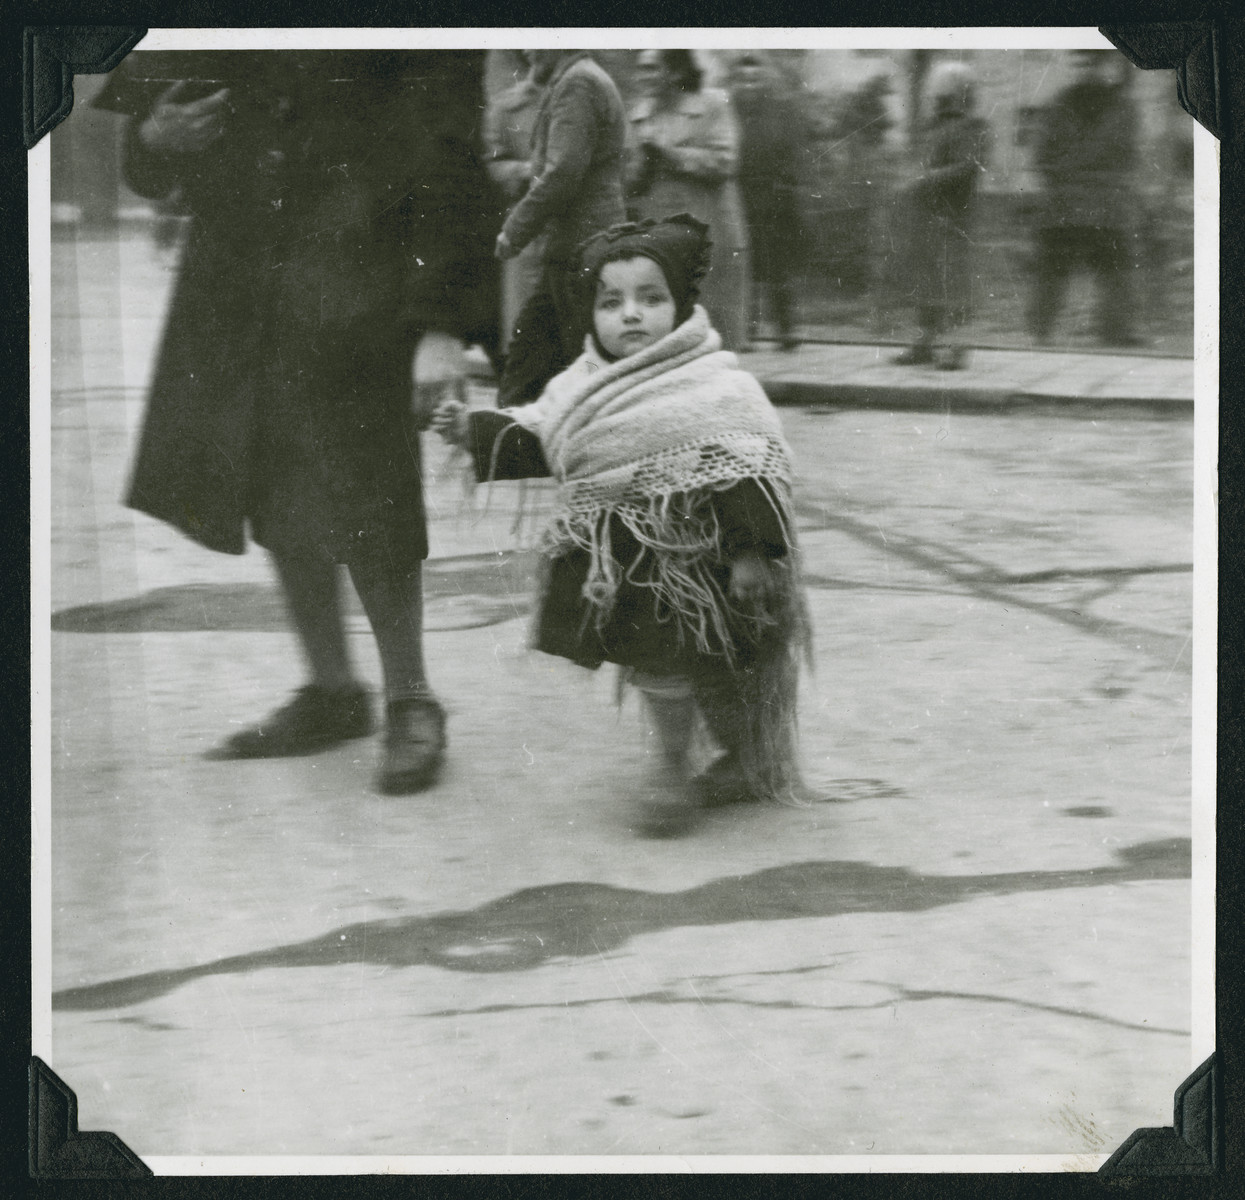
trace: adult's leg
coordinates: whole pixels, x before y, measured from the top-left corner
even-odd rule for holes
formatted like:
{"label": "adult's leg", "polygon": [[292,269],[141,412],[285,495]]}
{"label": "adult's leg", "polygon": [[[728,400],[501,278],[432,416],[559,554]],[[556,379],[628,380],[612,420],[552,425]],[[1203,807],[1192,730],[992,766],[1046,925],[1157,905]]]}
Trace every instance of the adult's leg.
{"label": "adult's leg", "polygon": [[933,364],[935,357],[935,344],[944,324],[946,304],[946,250],[944,233],[939,219],[935,214],[914,208],[911,218],[910,245],[911,272],[917,335],[913,343],[892,361],[901,365]]}
{"label": "adult's leg", "polygon": [[792,348],[796,343],[793,316],[793,294],[792,281],[795,271],[798,240],[801,235],[794,192],[784,186],[777,186],[774,194],[776,218],[768,230],[770,267],[769,279],[772,308],[781,343],[784,348]]}
{"label": "adult's leg", "polygon": [[513,329],[499,386],[498,407],[509,407],[528,403],[539,396],[546,382],[555,374],[562,355],[556,307],[548,289],[543,283],[522,306]]}
{"label": "adult's leg", "polygon": [[515,323],[499,388],[499,407],[509,407],[528,403],[538,398],[546,384],[573,361],[580,351],[584,334],[576,295],[574,273],[555,263],[546,265],[540,285],[523,306]]}
{"label": "adult's leg", "polygon": [[585,306],[581,280],[575,270],[567,265],[549,265],[546,276],[557,320],[558,340],[560,355],[554,374],[563,369],[576,359],[582,351],[585,336],[589,328],[589,323],[585,316]]}
{"label": "adult's leg", "polygon": [[1119,228],[1101,228],[1093,230],[1087,241],[1086,256],[1089,265],[1096,275],[1097,297],[1096,325],[1099,338],[1105,345],[1126,347],[1138,344],[1134,329],[1134,301],[1131,283],[1131,257],[1126,232]]}
{"label": "adult's leg", "polygon": [[970,225],[947,222],[944,261],[944,303],[937,355],[937,366],[943,370],[958,370],[967,365],[969,353],[966,343],[966,327],[970,316],[973,288],[972,231]]}
{"label": "adult's leg", "polygon": [[943,370],[957,370],[965,367],[969,359],[969,350],[965,342],[964,328],[968,322],[969,313],[967,307],[960,305],[951,305],[945,310],[939,348],[936,354],[937,367]]}
{"label": "adult's leg", "polygon": [[751,249],[749,260],[749,295],[747,319],[747,339],[750,343],[758,337],[761,320],[766,316],[767,266],[768,245],[765,238],[764,182],[740,180],[740,196]]}
{"label": "adult's leg", "polygon": [[377,643],[383,673],[385,698],[388,703],[419,698],[431,698],[432,693],[427,681],[423,645],[422,562],[397,569],[386,554],[358,555],[349,565],[351,579],[363,605]]}
{"label": "adult's leg", "polygon": [[379,546],[374,552],[358,554],[350,563],[350,574],[376,638],[384,680],[387,722],[383,757],[377,780],[380,790],[388,794],[408,794],[425,789],[436,779],[443,761],[446,741],[444,712],[427,683],[423,643],[422,563],[399,563]]}
{"label": "adult's leg", "polygon": [[280,551],[271,554],[283,595],[309,670],[310,682],[288,703],[251,728],[243,730],[209,753],[210,757],[221,759],[282,757],[311,753],[371,733],[372,725],[366,691],[355,681],[349,659],[339,594],[336,564],[326,557]]}
{"label": "adult's leg", "polygon": [[1058,228],[1039,228],[1035,235],[1034,283],[1029,310],[1029,327],[1031,335],[1040,343],[1050,339],[1066,290],[1069,276],[1075,255],[1073,242],[1066,231]]}
{"label": "adult's leg", "polygon": [[917,304],[915,312],[918,334],[914,343],[893,360],[900,365],[916,365],[932,363],[935,359],[934,349],[938,336],[945,324],[945,306],[940,303],[927,300]]}
{"label": "adult's leg", "polygon": [[356,686],[350,664],[339,592],[337,565],[329,559],[310,555],[270,552],[285,602],[308,666],[311,684],[328,691],[341,691]]}

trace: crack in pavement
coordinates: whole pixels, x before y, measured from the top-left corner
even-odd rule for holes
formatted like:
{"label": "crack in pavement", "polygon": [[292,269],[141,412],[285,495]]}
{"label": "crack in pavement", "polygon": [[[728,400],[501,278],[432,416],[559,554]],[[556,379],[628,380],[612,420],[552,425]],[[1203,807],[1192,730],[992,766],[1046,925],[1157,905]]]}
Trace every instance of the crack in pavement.
{"label": "crack in pavement", "polygon": [[[805,501],[797,504],[797,514],[806,520],[817,519],[813,529],[841,532],[879,552],[939,575],[950,582],[958,593],[967,592],[979,599],[1029,611],[1072,627],[1081,632],[1142,650],[1165,663],[1182,654],[1188,638],[1183,634],[1170,634],[1110,618],[1082,613],[1070,605],[1040,601],[1017,594],[1009,588],[1082,577],[1103,581],[1104,587],[1069,602],[1083,605],[1088,599],[1101,599],[1137,575],[1192,572],[1192,564],[1152,564],[1136,567],[1062,568],[1011,575],[957,548],[892,531],[885,533],[873,526],[840,513],[832,513],[823,506]],[[956,561],[972,564],[972,570],[956,566]]]}
{"label": "crack in pavement", "polygon": [[1191,878],[1192,842],[1187,838],[1170,838],[1116,849],[1116,865],[1074,869],[962,875],[925,875],[907,868],[852,861],[810,861],[764,868],[745,875],[722,877],[677,893],[653,892],[588,882],[563,882],[524,888],[469,910],[357,922],[308,940],[230,956],[186,968],[156,971],[58,990],[51,996],[54,1011],[98,1010],[144,1003],[200,978],[272,968],[321,967],[360,964],[401,967],[424,966],[475,973],[526,971],[556,959],[595,957],[628,943],[636,936],[675,929],[751,922],[835,917],[857,913],[915,913],[976,899],[1039,891]]}
{"label": "crack in pavement", "polygon": [[[1144,1032],[1189,1037],[1190,1031],[1128,1021],[1081,1009],[1029,1001],[996,994],[930,989],[912,989],[900,984],[871,980],[852,980],[846,982],[889,989],[893,994],[890,998],[865,1004],[817,1004],[785,999],[755,999],[732,995],[684,994],[676,990],[679,985],[640,993],[525,1003],[503,1003],[426,1011],[420,1015],[427,1018],[440,1018],[488,1015],[549,1009],[569,1009],[621,1003],[647,1003],[734,1006],[770,1009],[833,1012],[867,1011],[894,1007],[900,1003],[940,1000],[962,1000],[1015,1006],[1025,1010],[1083,1019],[1110,1026]],[[791,972],[775,971],[764,973],[771,976],[834,969],[829,965],[798,969]],[[753,973],[742,973],[736,976],[693,977],[723,979],[750,977]]]}

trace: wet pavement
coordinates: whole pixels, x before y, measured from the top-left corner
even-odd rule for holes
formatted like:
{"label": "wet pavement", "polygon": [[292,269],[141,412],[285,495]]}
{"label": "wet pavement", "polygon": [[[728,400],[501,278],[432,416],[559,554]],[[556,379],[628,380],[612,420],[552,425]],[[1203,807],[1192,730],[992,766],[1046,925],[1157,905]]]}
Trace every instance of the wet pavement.
{"label": "wet pavement", "polygon": [[[1137,1127],[1170,1124],[1173,1091],[1207,1051],[1195,1044],[1190,933],[1192,420],[1175,384],[1153,384],[1155,406],[1078,407],[1074,380],[1057,411],[1043,404],[816,400],[781,411],[799,462],[798,510],[818,646],[800,705],[805,767],[818,799],[804,807],[729,807],[708,812],[688,838],[652,842],[635,833],[633,799],[645,765],[634,697],[615,708],[613,680],[525,650],[535,532],[551,495],[513,485],[467,495],[449,452],[428,444],[432,536],[426,642],[432,679],[450,713],[450,756],[441,784],[418,798],[373,793],[374,741],[289,762],[209,763],[202,752],[301,683],[299,658],[262,556],[216,556],[120,505],[168,270],[141,242],[61,244],[54,321],[52,609],[52,1066],[77,1092],[81,1127],[111,1130],[153,1165],[223,1155],[1020,1155],[1092,1169]],[[378,680],[375,650],[356,605],[349,620],[361,675]],[[1136,360],[1113,376],[1158,379],[1157,359]],[[1068,363],[1046,355],[1047,378],[1073,377]]]}

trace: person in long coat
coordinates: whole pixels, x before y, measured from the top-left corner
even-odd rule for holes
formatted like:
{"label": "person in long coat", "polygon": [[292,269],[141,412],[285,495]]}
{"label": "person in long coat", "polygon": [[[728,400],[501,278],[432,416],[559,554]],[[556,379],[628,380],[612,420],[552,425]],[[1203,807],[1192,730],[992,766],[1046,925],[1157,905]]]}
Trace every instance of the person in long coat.
{"label": "person in long coat", "polygon": [[[531,182],[531,144],[544,93],[532,76],[528,52],[519,51],[518,56],[529,69],[509,86],[487,99],[484,120],[484,138],[488,173],[508,204],[513,205],[520,200]],[[502,266],[500,346],[503,353],[508,349],[512,331],[523,306],[539,287],[544,261],[544,238],[538,236]]]}
{"label": "person in long coat", "polygon": [[738,185],[747,221],[752,276],[753,312],[749,314],[750,333],[762,293],[768,302],[768,316],[776,326],[780,346],[787,351],[798,344],[795,323],[795,284],[804,242],[797,199],[802,159],[808,148],[807,126],[794,98],[779,87],[773,72],[757,54],[741,54],[733,66],[732,102],[740,133]]}
{"label": "person in long coat", "polygon": [[729,350],[746,346],[750,313],[749,286],[750,269],[747,225],[736,177],[739,165],[740,133],[727,93],[719,89],[702,87],[702,71],[688,50],[645,50],[637,58],[636,71],[643,95],[631,110],[631,141],[628,160],[628,198],[635,217],[659,220],[684,211],[709,225],[713,247],[711,268],[700,299]]}
{"label": "person in long coat", "polygon": [[[498,211],[469,138],[482,96],[481,56],[454,52],[293,52],[210,57],[208,81],[120,81],[106,104],[133,112],[125,137],[124,176],[139,194],[157,199],[177,188],[192,221],[153,379],[127,502],[219,552],[242,554],[249,536],[269,551],[308,664],[311,680],[288,705],[225,742],[212,757],[237,758],[303,754],[365,735],[373,728],[369,701],[350,664],[337,589],[337,564],[346,564],[375,634],[384,673],[387,730],[378,783],[388,793],[419,791],[434,779],[445,748],[445,714],[429,688],[423,658],[421,565],[428,552],[418,436],[435,404],[463,381],[463,339],[488,340],[497,296],[490,247]],[[163,74],[193,73],[190,56],[162,55]],[[141,72],[141,57],[132,55],[124,66]]]}
{"label": "person in long coat", "polygon": [[975,113],[975,81],[969,69],[961,63],[946,63],[935,69],[929,84],[931,114],[922,131],[921,160],[917,176],[909,185],[910,245],[909,261],[919,334],[916,342],[894,360],[904,365],[933,363],[941,369],[961,369],[967,362],[967,349],[957,341],[957,333],[970,319],[973,296],[973,245],[978,187],[989,149],[989,128]]}
{"label": "person in long coat", "polygon": [[1110,51],[1085,50],[1072,53],[1074,77],[1042,115],[1034,162],[1042,181],[1035,232],[1035,283],[1028,314],[1030,330],[1040,345],[1050,340],[1071,276],[1078,266],[1085,266],[1096,276],[1096,333],[1102,345],[1126,348],[1142,344],[1135,331],[1135,299],[1130,279],[1133,267],[1132,239],[1138,224],[1138,196],[1134,185],[1140,132],[1137,110],[1123,87],[1105,73],[1114,56]]}
{"label": "person in long coat", "polygon": [[547,382],[573,361],[580,351],[585,332],[576,291],[575,258],[580,243],[624,217],[623,182],[626,123],[622,98],[613,80],[586,50],[529,50],[535,80],[546,89],[532,134],[529,187],[509,213],[496,242],[495,254],[503,263],[513,258],[538,237],[543,237],[543,270],[540,284],[521,309],[510,340],[499,390],[499,406],[506,407],[535,400]]}

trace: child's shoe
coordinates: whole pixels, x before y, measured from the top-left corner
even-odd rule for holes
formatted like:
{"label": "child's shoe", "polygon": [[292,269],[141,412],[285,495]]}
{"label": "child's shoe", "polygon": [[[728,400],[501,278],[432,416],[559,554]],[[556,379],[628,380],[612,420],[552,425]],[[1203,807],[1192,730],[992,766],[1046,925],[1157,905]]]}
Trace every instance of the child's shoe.
{"label": "child's shoe", "polygon": [[697,810],[696,795],[687,778],[686,773],[667,766],[657,772],[645,788],[639,811],[638,832],[648,838],[661,839],[678,837],[690,832],[696,822]]}
{"label": "child's shoe", "polygon": [[729,752],[720,756],[703,772],[691,782],[702,806],[713,807],[753,802],[757,799],[749,785],[736,753]]}

